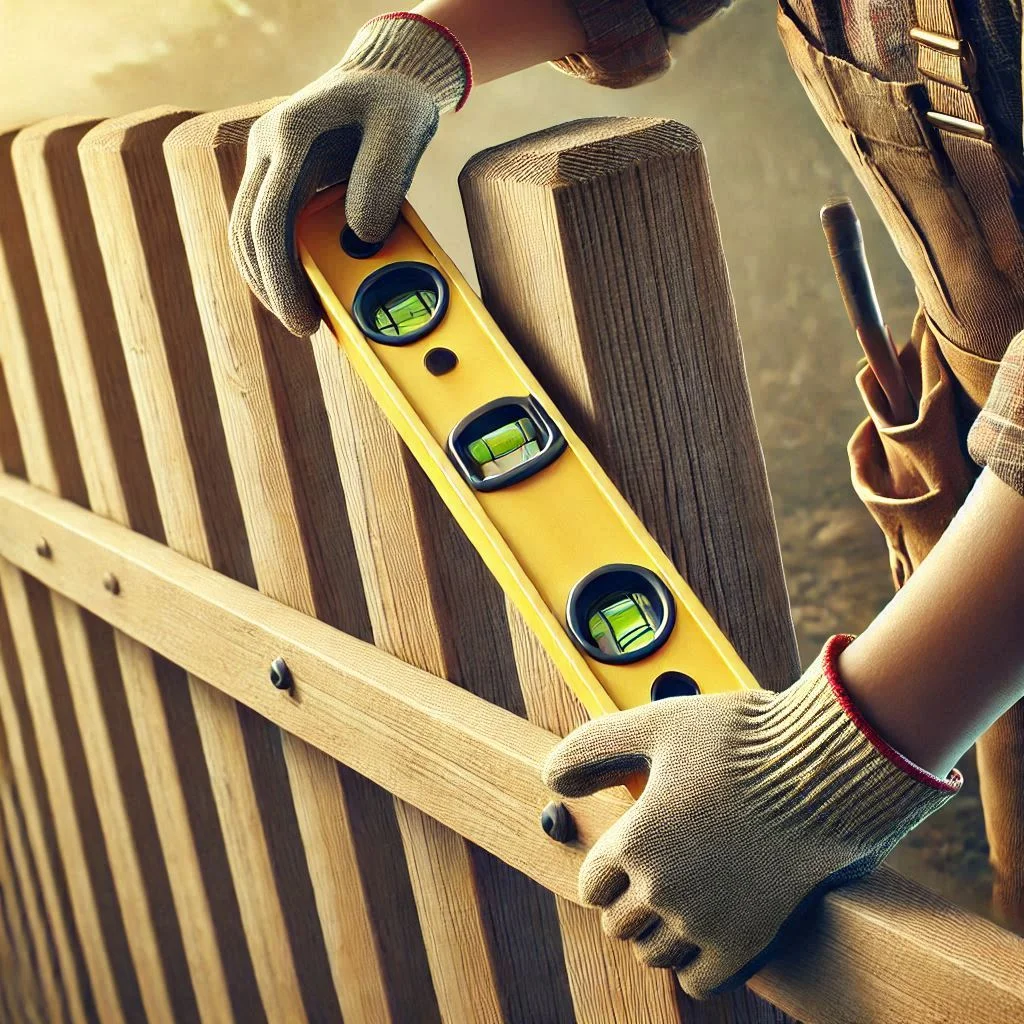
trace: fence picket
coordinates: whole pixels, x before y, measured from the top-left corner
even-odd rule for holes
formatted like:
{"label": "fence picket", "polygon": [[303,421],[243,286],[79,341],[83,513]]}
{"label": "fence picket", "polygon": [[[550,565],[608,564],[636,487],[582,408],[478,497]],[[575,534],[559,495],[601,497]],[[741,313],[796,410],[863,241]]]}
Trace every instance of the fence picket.
{"label": "fence picket", "polygon": [[[53,338],[53,350],[71,418],[71,427],[90,506],[99,514],[152,531],[156,513],[151,479],[144,457],[136,415],[126,379],[108,287],[101,262],[77,153],[78,143],[95,122],[87,119],[56,119],[22,131],[12,146],[14,166]],[[197,1012],[182,945],[181,926],[173,910],[169,881],[143,771],[143,758],[157,758],[166,752],[138,749],[126,691],[135,691],[135,699],[159,710],[160,698],[153,659],[129,638],[87,618],[71,603],[54,603],[57,630],[69,676],[69,691],[83,738],[83,745],[131,956],[147,1018],[152,1022],[196,1019]],[[34,432],[53,450],[71,440],[51,433],[42,408],[26,402],[14,410],[19,424],[34,419]],[[40,478],[30,457],[29,478],[44,486],[53,482]],[[118,584],[108,580],[96,580],[118,600]],[[129,468],[120,475],[119,463]]]}
{"label": "fence picket", "polygon": [[[204,421],[205,447],[211,447],[217,430],[202,399],[211,395],[204,355],[198,361],[185,357],[198,337],[198,323],[162,151],[164,137],[192,113],[165,107],[103,122],[82,139],[79,154],[143,439],[153,476],[163,535],[171,546],[209,563],[201,509],[195,497],[197,475],[210,477],[211,460],[193,459],[185,445],[185,425]],[[179,865],[171,880],[179,918],[191,922],[184,941],[201,1014],[209,1022],[232,1019],[231,988],[234,992],[240,1018],[249,1021],[257,1010],[243,991],[252,974],[252,963],[227,924],[240,920],[234,889],[267,883],[252,864],[268,863],[236,710],[200,681],[188,677],[191,699],[182,687],[164,691],[164,700],[178,702],[177,715],[196,715],[211,778],[228,780],[235,797],[222,793],[226,829],[237,834],[240,825],[228,805],[245,799],[249,810],[242,817],[255,831],[234,862],[247,862],[227,892],[217,893],[213,878],[204,882],[201,864],[226,857],[219,831],[193,834],[181,774],[196,752],[181,750],[175,760],[170,727],[159,703],[129,690],[136,732],[150,751],[146,764],[167,859]],[[140,469],[118,461],[121,478]],[[277,957],[278,978],[283,978],[284,948]],[[245,548],[238,517],[235,546]],[[230,504],[231,495],[217,495]]]}
{"label": "fence picket", "polygon": [[[4,607],[6,672],[0,674],[0,704],[13,766],[72,1019],[83,1021],[92,995],[112,1022],[121,1019],[121,1007],[100,923],[100,901],[108,903],[110,893],[102,878],[90,870],[76,816],[75,801],[61,756],[62,740],[56,724],[49,690],[63,682],[64,668],[54,651],[46,662],[36,624],[32,620],[27,581],[11,566],[0,566]],[[20,442],[18,454],[51,489],[82,501],[85,489],[70,439],[69,417],[52,353],[52,341],[16,183],[11,152],[17,133],[0,135],[0,233],[0,314],[3,318],[3,364],[10,407],[4,421],[16,427]],[[52,452],[38,418],[18,416],[19,404],[45,406],[49,423],[66,442]],[[82,813],[92,819],[91,795],[82,792],[82,780],[74,781]],[[79,977],[79,965],[85,962],[92,984]],[[53,608],[40,612],[52,627]],[[66,912],[65,900],[70,900],[74,921]],[[74,932],[75,924],[84,940],[81,948]],[[24,471],[25,466],[4,466],[0,469]],[[4,458],[11,457],[11,446],[4,446]],[[102,845],[92,856],[102,855]],[[101,890],[94,894],[94,880]]]}
{"label": "fence picket", "polygon": [[[226,252],[227,213],[240,174],[247,130],[256,109],[251,107],[193,119],[168,136],[165,151],[208,350],[231,462],[248,532],[258,589],[308,614],[326,614],[354,633],[367,633],[362,594],[339,515],[344,503],[325,454],[326,419],[318,400],[309,347],[283,341],[281,329],[256,311]],[[435,1015],[433,996],[398,845],[390,797],[285,732],[281,742],[336,996],[347,1019],[406,1019],[408,1008],[424,1023]],[[390,892],[375,892],[367,883],[368,877],[387,878]],[[332,536],[322,524],[340,527]]]}

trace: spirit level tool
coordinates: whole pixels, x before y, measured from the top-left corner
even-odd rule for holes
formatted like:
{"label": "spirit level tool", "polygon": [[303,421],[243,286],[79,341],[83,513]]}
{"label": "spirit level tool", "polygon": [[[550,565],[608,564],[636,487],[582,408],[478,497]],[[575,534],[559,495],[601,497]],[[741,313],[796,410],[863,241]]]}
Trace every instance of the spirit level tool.
{"label": "spirit level tool", "polygon": [[496,326],[486,309],[409,205],[384,246],[367,257],[346,252],[343,189],[337,188],[319,195],[304,211],[297,230],[301,258],[341,346],[507,594],[544,645],[571,688],[592,716],[636,706],[661,697],[757,687],[754,678],[671,562]]}

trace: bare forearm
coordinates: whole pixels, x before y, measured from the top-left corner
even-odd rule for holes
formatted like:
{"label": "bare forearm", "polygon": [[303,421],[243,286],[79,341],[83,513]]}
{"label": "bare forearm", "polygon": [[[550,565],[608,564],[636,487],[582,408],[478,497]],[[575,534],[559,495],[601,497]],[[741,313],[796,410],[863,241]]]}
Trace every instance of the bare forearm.
{"label": "bare forearm", "polygon": [[925,768],[943,776],[988,726],[1024,694],[1024,498],[986,469],[944,536],[902,589],[862,635],[842,653],[838,666],[845,684],[866,717],[895,748]]}
{"label": "bare forearm", "polygon": [[443,24],[456,35],[470,56],[476,82],[483,83],[567,54],[580,51],[586,46],[583,30],[570,0],[425,0],[412,9],[417,13]]}

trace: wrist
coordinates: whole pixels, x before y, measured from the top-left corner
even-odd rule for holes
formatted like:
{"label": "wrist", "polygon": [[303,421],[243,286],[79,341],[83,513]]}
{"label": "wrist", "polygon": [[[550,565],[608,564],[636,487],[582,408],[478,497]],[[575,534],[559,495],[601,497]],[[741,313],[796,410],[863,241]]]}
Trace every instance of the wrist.
{"label": "wrist", "polygon": [[[920,709],[906,709],[902,701],[885,699],[886,687],[878,685],[866,685],[863,675],[856,674],[851,677],[845,670],[844,656],[851,650],[855,637],[837,634],[828,641],[822,653],[822,669],[837,702],[850,720],[881,756],[913,778],[934,788],[960,787],[961,775],[921,738]],[[893,687],[888,687],[889,696],[893,696]]]}
{"label": "wrist", "polygon": [[806,829],[811,821],[816,829],[828,829],[856,848],[850,856],[881,859],[909,829],[947,802],[959,789],[963,781],[958,771],[940,779],[908,760],[886,742],[864,718],[839,679],[835,664],[838,654],[853,638],[841,636],[830,639],[817,659],[789,689],[763,700],[742,702],[732,743],[732,769],[742,781],[750,813],[763,815],[762,827]]}
{"label": "wrist", "polygon": [[341,63],[362,70],[386,70],[404,74],[415,80],[430,93],[441,113],[461,109],[467,100],[473,84],[473,70],[468,53],[455,35],[443,25],[415,12],[393,12],[370,19],[357,33]]}

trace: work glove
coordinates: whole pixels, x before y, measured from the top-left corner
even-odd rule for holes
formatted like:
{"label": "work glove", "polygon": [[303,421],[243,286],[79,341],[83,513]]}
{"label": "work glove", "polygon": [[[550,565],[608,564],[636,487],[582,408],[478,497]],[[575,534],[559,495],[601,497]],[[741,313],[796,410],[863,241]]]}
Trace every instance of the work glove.
{"label": "work glove", "polygon": [[826,890],[869,874],[908,831],[947,801],[963,782],[955,769],[945,781],[927,773],[891,748],[859,714],[836,673],[836,658],[852,637],[836,636],[827,643],[818,659],[792,687],[779,694],[759,690],[671,698],[593,720],[574,731],[554,749],[544,767],[545,784],[566,797],[583,796],[649,769],[648,784],[633,806],[595,844],[580,870],[579,885],[583,902],[602,908],[602,925],[609,936],[631,941],[638,960],[653,967],[674,968],[684,991],[699,999],[739,984],[758,970],[801,913]]}
{"label": "work glove", "polygon": [[468,94],[472,76],[466,51],[446,28],[418,15],[400,12],[374,18],[361,28],[340,63],[309,85],[263,114],[251,125],[245,169],[230,220],[230,246],[236,264],[251,289],[294,335],[307,336],[317,329],[321,318],[320,305],[300,266],[294,232],[297,214],[317,190],[347,179],[346,218],[355,238],[346,232],[347,243],[369,255],[391,232],[422,154],[437,130],[440,113],[460,107]]}

